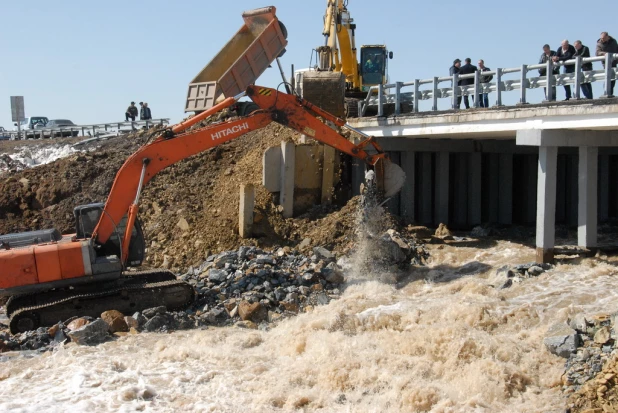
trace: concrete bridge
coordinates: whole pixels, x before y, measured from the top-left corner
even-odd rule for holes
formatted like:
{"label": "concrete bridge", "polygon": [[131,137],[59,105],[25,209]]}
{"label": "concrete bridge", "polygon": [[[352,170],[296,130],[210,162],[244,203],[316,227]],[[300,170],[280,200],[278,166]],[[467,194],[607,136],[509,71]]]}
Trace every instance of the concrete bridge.
{"label": "concrete bridge", "polygon": [[[393,161],[401,165],[408,177],[406,185],[400,194],[390,201],[389,207],[410,222],[434,225],[445,223],[454,228],[466,229],[482,223],[515,224],[536,224],[537,261],[545,262],[553,260],[556,222],[578,227],[578,245],[587,248],[597,247],[597,224],[618,216],[618,98],[597,99],[478,109],[414,113],[392,117],[357,118],[350,121],[351,126],[377,138],[382,147],[389,152]],[[354,187],[358,188],[362,178],[362,165],[353,169]]]}

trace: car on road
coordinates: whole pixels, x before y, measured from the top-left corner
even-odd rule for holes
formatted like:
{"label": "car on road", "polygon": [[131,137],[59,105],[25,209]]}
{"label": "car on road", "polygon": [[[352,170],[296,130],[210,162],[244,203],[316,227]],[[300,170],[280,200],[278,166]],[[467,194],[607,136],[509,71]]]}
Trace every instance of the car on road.
{"label": "car on road", "polygon": [[[40,129],[45,127],[49,121],[48,117],[38,116],[34,116],[32,117],[27,117],[20,122],[20,127],[21,131],[25,134],[25,138],[36,138],[41,137],[41,134],[34,131],[36,129]],[[18,131],[17,124],[13,124],[15,125],[14,131]]]}
{"label": "car on road", "polygon": [[[65,119],[53,119],[49,120],[45,126],[45,129],[58,128],[62,128],[67,130],[53,131],[45,131],[44,133],[45,137],[74,137],[78,136],[79,132],[78,127],[71,120]],[[71,130],[72,127],[76,129]]]}
{"label": "car on road", "polygon": [[0,140],[8,140],[11,138],[9,134],[7,133],[6,129],[0,126]]}

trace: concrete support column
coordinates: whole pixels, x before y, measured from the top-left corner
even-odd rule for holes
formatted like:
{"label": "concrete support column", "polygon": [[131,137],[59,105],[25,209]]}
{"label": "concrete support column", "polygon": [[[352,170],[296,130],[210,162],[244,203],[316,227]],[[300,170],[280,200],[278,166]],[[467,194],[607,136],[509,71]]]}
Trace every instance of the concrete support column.
{"label": "concrete support column", "polygon": [[424,152],[419,155],[420,167],[420,190],[418,194],[420,198],[419,207],[419,218],[421,223],[425,225],[433,223],[433,215],[432,211],[433,201],[433,194],[434,188],[432,176],[432,154],[428,152]]}
{"label": "concrete support column", "polygon": [[466,228],[468,221],[468,209],[469,193],[470,189],[468,184],[469,172],[468,162],[469,158],[468,154],[464,153],[457,153],[452,155],[454,159],[454,169],[452,186],[453,188],[453,198],[451,202],[454,207],[453,209],[452,226],[458,228]]}
{"label": "concrete support column", "polygon": [[555,219],[556,197],[557,154],[557,147],[539,147],[538,177],[537,182],[537,192],[536,245],[537,249],[536,260],[540,263],[547,263],[553,261],[555,238]]}
{"label": "concrete support column", "polygon": [[[365,163],[361,160],[355,157],[352,157],[352,196],[360,195],[360,184],[364,183],[365,177]],[[355,137],[353,142],[356,146],[360,141],[360,139]]]}
{"label": "concrete support column", "polygon": [[468,195],[468,225],[475,226],[482,223],[482,153],[478,152],[469,153]]}
{"label": "concrete support column", "polygon": [[579,154],[578,193],[578,245],[586,248],[597,246],[597,185],[598,163],[598,147],[579,147]]}
{"label": "concrete support column", "polygon": [[438,152],[436,155],[436,190],[435,213],[435,224],[437,225],[441,223],[448,224],[449,222],[449,165],[450,157],[448,152]]}
{"label": "concrete support column", "polygon": [[335,166],[335,160],[336,152],[334,148],[324,144],[323,149],[323,157],[322,178],[322,182],[321,205],[328,205],[332,204],[334,188]]}
{"label": "concrete support column", "polygon": [[401,152],[401,166],[406,176],[406,181],[401,191],[400,202],[400,208],[401,216],[409,223],[415,222],[415,193],[416,189],[415,176],[415,166],[416,168],[415,152],[411,151],[404,152]]}
{"label": "concrete support column", "polygon": [[239,215],[239,235],[243,238],[249,238],[252,234],[252,228],[254,215],[253,215],[255,200],[255,195],[254,186],[251,184],[241,185],[240,192]]}
{"label": "concrete support column", "polygon": [[609,217],[609,180],[610,176],[609,163],[609,155],[599,155],[598,159],[599,165],[599,183],[598,187],[599,193],[599,199],[598,197],[599,204],[598,208],[599,218],[598,216],[600,222],[606,221]]}
{"label": "concrete support column", "polygon": [[511,226],[513,217],[513,154],[504,153],[506,154],[500,154],[499,161],[499,200],[498,223]]}
{"label": "concrete support column", "polygon": [[293,211],[295,166],[295,144],[292,142],[281,142],[282,162],[281,175],[280,198],[280,204],[283,208],[283,216],[290,219],[293,215]]}

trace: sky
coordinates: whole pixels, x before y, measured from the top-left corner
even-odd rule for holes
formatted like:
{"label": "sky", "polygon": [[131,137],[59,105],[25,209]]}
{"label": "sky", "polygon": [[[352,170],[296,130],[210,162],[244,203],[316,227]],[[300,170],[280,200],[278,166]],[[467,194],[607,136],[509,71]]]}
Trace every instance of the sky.
{"label": "sky", "polygon": [[[217,2],[210,0],[89,1],[79,0],[2,0],[0,32],[0,125],[12,130],[10,95],[24,95],[26,115],[69,119],[78,124],[104,123],[124,120],[124,113],[131,100],[148,102],[154,118],[170,118],[175,123],[183,118],[187,86],[193,78],[219,51],[243,24],[242,11],[271,5],[277,6],[277,15],[289,32],[287,52],[281,59],[288,76],[293,63],[297,69],[309,66],[312,50],[323,43],[322,24],[327,1],[267,0],[236,0],[232,2]],[[484,59],[487,66],[504,68],[537,63],[544,43],[549,43],[555,51],[562,39],[581,40],[593,51],[601,30],[616,36],[618,31],[614,14],[593,13],[582,17],[580,0],[468,3],[463,7],[461,1],[449,0],[419,2],[407,0],[349,0],[348,8],[357,25],[356,37],[358,49],[363,44],[384,44],[395,54],[389,68],[391,82],[446,76],[454,58]],[[276,87],[282,80],[275,64],[255,82],[260,85]],[[519,91],[504,93],[505,105],[518,102]],[[542,101],[542,90],[529,91],[529,102]],[[593,84],[595,96],[601,95],[602,84]],[[440,99],[439,109],[449,108],[448,99]],[[558,100],[565,97],[561,86],[558,90]],[[425,101],[419,108],[426,109],[429,103]]]}

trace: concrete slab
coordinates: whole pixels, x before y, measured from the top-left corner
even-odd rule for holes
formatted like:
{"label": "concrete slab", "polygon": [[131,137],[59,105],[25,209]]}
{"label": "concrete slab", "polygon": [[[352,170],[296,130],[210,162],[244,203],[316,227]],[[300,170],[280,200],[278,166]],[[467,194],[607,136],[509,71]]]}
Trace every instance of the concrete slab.
{"label": "concrete slab", "polygon": [[281,170],[282,156],[281,147],[277,146],[266,149],[264,153],[262,161],[263,175],[262,184],[269,192],[279,192],[281,187]]}

